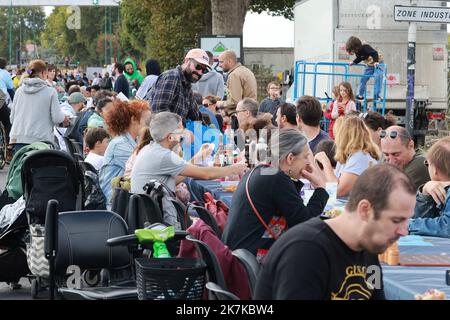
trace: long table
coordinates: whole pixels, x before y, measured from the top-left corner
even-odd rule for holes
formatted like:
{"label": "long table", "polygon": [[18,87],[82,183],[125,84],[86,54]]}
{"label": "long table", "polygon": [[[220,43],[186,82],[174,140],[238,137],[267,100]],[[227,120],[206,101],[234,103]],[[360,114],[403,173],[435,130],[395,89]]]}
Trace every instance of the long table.
{"label": "long table", "polygon": [[[215,199],[223,201],[230,209],[231,205],[233,194],[232,192],[228,192],[223,190],[219,181],[213,180],[195,180],[193,181],[205,190],[201,190],[205,192],[210,192],[214,197]],[[202,194],[204,193],[200,191],[201,195]]]}
{"label": "long table", "polygon": [[[450,299],[450,287],[446,283],[446,270],[450,270],[450,267],[408,266],[390,266],[382,263],[385,296],[388,300],[413,300],[416,294],[422,294],[429,289],[437,289],[446,293],[446,299]],[[422,237],[424,241],[429,242],[432,246],[407,246],[403,245],[399,246],[400,255],[405,254],[446,254],[450,255],[450,239],[430,237]],[[194,180],[203,188],[205,192],[211,192],[216,199],[224,201],[230,208],[233,194],[234,193],[226,192],[222,189],[219,181],[210,181]]]}
{"label": "long table", "polygon": [[[416,294],[422,294],[429,289],[437,289],[446,293],[446,299],[450,299],[450,286],[446,286],[446,270],[450,270],[450,267],[416,266],[391,266],[382,264],[385,294],[387,299],[392,300],[413,300]],[[429,237],[422,237],[425,242],[429,242],[433,246],[399,246],[400,257],[403,254],[422,254],[426,255],[435,254],[443,255],[450,254],[450,239]]]}

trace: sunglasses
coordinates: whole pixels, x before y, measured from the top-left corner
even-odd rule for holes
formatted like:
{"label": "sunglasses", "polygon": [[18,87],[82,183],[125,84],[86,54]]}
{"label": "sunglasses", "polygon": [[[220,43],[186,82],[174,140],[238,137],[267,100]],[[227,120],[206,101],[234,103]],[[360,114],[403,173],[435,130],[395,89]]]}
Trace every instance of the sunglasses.
{"label": "sunglasses", "polygon": [[191,62],[193,62],[195,66],[195,70],[199,71],[202,70],[202,73],[205,74],[209,72],[208,68],[196,62],[195,60],[191,59]]}
{"label": "sunglasses", "polygon": [[[408,134],[397,132],[399,131],[392,131],[389,133],[389,137],[392,139],[396,139],[399,135],[400,136],[406,137],[410,139],[410,136]],[[386,130],[382,130],[380,133],[380,138],[384,139],[384,138],[388,135]]]}

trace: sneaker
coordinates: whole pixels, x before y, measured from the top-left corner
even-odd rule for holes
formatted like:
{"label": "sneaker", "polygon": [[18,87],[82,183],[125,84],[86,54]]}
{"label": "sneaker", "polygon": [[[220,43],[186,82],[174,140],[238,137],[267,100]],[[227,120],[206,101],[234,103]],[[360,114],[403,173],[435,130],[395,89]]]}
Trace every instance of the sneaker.
{"label": "sneaker", "polygon": [[364,100],[364,97],[359,95],[357,95],[356,98],[358,100]]}

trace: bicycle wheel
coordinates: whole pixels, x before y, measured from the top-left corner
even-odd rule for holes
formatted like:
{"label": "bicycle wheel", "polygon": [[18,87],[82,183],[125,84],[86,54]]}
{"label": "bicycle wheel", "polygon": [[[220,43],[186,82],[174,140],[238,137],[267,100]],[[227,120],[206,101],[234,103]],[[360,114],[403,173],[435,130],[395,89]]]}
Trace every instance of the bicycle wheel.
{"label": "bicycle wheel", "polygon": [[7,149],[6,134],[5,129],[3,123],[0,122],[0,169],[3,169],[6,163]]}

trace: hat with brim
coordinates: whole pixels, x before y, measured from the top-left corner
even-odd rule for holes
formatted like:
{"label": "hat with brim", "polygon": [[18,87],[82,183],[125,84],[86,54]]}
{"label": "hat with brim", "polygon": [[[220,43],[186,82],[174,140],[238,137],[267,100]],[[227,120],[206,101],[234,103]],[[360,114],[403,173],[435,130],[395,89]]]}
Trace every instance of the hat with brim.
{"label": "hat with brim", "polygon": [[79,92],[73,92],[69,97],[68,102],[71,104],[75,104],[83,102],[83,103],[87,101],[83,94]]}
{"label": "hat with brim", "polygon": [[206,68],[211,69],[211,67],[209,64],[209,58],[207,54],[204,50],[197,48],[196,49],[192,49],[186,54],[185,58],[188,59],[192,59],[201,64],[205,66]]}

